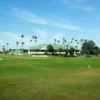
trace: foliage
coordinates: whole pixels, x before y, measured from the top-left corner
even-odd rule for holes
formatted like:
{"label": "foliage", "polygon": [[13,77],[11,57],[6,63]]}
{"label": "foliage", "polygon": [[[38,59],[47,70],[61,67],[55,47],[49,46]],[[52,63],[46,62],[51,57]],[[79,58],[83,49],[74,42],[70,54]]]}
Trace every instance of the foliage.
{"label": "foliage", "polygon": [[98,48],[95,44],[94,41],[91,40],[83,42],[82,47],[82,53],[86,55],[93,55],[98,53]]}
{"label": "foliage", "polygon": [[64,50],[62,48],[57,48],[59,49],[56,51],[61,52]]}
{"label": "foliage", "polygon": [[53,46],[50,44],[47,46],[47,52],[52,53],[53,55],[54,50]]}
{"label": "foliage", "polygon": [[75,48],[71,47],[69,51],[70,55],[73,56],[74,54]]}

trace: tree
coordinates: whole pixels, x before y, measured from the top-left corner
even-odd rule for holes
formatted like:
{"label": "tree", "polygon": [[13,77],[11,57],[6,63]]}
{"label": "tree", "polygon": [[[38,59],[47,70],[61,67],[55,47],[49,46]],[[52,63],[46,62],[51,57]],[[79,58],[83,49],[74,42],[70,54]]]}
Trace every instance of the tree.
{"label": "tree", "polygon": [[16,41],[17,50],[17,54],[19,50],[18,47],[19,43],[20,42]]}
{"label": "tree", "polygon": [[[21,35],[21,39],[25,38],[24,37],[24,35]],[[23,41],[23,40],[22,39],[22,41]]]}
{"label": "tree", "polygon": [[4,54],[5,52],[5,45],[2,45],[2,50]]}
{"label": "tree", "polygon": [[32,38],[33,39],[36,37],[33,35]]}
{"label": "tree", "polygon": [[61,48],[61,47],[57,49],[59,50],[57,50],[61,56],[61,52],[64,50]]}
{"label": "tree", "polygon": [[66,43],[66,39],[64,37],[63,40],[62,44],[65,44]]}
{"label": "tree", "polygon": [[72,57],[74,54],[75,48],[71,47],[69,51],[69,53]]}
{"label": "tree", "polygon": [[59,45],[60,41],[60,40],[58,40],[57,42]]}
{"label": "tree", "polygon": [[85,41],[84,41],[82,45],[82,53],[86,55],[94,54],[95,43],[91,40],[87,41],[89,40]]}
{"label": "tree", "polygon": [[67,49],[65,49],[65,56],[67,56],[69,52],[69,50]]}
{"label": "tree", "polygon": [[98,47],[96,45],[94,48],[94,53],[95,55],[99,55],[100,53],[100,51]]}
{"label": "tree", "polygon": [[53,46],[50,44],[47,46],[47,52],[52,53],[53,55],[54,50]]}
{"label": "tree", "polygon": [[34,36],[33,34],[32,38],[36,44],[37,41],[37,36]]}
{"label": "tree", "polygon": [[75,39],[75,43],[76,42],[79,40]]}
{"label": "tree", "polygon": [[21,47],[22,51],[23,49],[24,42],[23,41],[24,35],[21,35]]}
{"label": "tree", "polygon": [[70,44],[72,44],[72,41],[70,41]]}
{"label": "tree", "polygon": [[75,47],[76,51],[78,48],[77,44]]}
{"label": "tree", "polygon": [[67,49],[69,49],[69,44],[66,45]]}
{"label": "tree", "polygon": [[54,40],[54,44],[56,44],[57,40],[55,38]]}
{"label": "tree", "polygon": [[30,46],[29,49],[31,47],[32,39],[30,39]]}
{"label": "tree", "polygon": [[72,38],[72,42],[74,39],[75,38]]}
{"label": "tree", "polygon": [[30,44],[28,50],[29,53],[31,50],[30,51],[31,47],[32,39],[30,39]]}
{"label": "tree", "polygon": [[35,36],[35,44],[37,41],[37,36]]}
{"label": "tree", "polygon": [[23,42],[21,43],[22,47],[22,52],[23,50],[23,45],[26,43]]}
{"label": "tree", "polygon": [[84,39],[81,39],[80,41],[81,45],[84,41]]}
{"label": "tree", "polygon": [[7,46],[7,51],[9,48],[8,49],[9,44],[8,41],[6,44]]}

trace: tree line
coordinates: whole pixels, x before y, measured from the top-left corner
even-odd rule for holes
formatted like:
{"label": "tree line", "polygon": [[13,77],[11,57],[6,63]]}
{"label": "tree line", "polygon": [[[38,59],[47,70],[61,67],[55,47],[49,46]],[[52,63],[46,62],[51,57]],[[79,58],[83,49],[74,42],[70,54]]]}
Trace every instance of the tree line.
{"label": "tree line", "polygon": [[[74,38],[70,38],[72,39],[69,41],[68,41],[64,38],[61,39],[63,40],[56,39],[52,40],[54,41],[54,43],[52,46],[52,44],[47,45],[47,50],[45,50],[45,53],[46,55],[48,51],[49,53],[47,54],[55,55],[57,55],[57,52],[59,52],[59,56],[63,52],[64,54],[62,55],[66,56],[71,55],[69,56],[80,55],[88,55],[86,56],[91,55],[100,55],[100,48],[96,45],[94,41],[85,39],[82,39],[78,40]],[[35,44],[36,43],[38,38],[37,36],[33,35],[29,41],[29,47],[28,49],[24,49],[23,47],[25,44],[24,37],[26,36],[22,35],[19,37],[21,38],[20,41],[16,41],[16,48],[12,50],[17,50],[18,53],[19,51],[20,50],[25,53],[29,51],[31,51],[32,42],[33,40]],[[5,45],[2,45],[3,54],[4,52],[5,54],[11,51],[12,49],[11,50],[9,46],[10,44],[11,43],[7,42],[5,47]],[[59,48],[55,50],[53,46],[53,45],[63,45],[66,47],[64,49],[60,47]]]}
{"label": "tree line", "polygon": [[[81,43],[81,47],[82,48],[78,49],[78,46],[71,47],[69,50],[68,46],[69,46],[67,43],[66,48],[66,49],[59,48],[58,50],[55,50],[52,44],[50,44],[47,46],[47,50],[49,53],[50,51],[52,55],[53,55],[57,54],[54,52],[66,52],[62,55],[66,56],[70,56],[68,55],[72,56],[79,55],[84,55],[88,56],[93,55],[100,55],[100,48],[96,45],[94,41],[90,40],[83,40],[82,38]],[[72,42],[71,41],[71,43],[72,43]],[[79,44],[79,43],[78,42],[78,44]]]}

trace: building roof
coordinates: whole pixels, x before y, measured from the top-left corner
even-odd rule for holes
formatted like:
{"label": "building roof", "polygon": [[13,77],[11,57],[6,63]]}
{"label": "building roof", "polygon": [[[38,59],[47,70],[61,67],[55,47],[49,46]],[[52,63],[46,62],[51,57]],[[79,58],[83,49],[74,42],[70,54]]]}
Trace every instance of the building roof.
{"label": "building roof", "polygon": [[[36,50],[47,50],[47,48],[48,44],[41,44],[31,47],[31,49]],[[56,44],[55,44],[51,44],[55,50],[60,49],[58,48],[65,49],[67,48],[67,46],[63,44],[62,45]],[[73,46],[68,46],[68,48],[69,49]]]}

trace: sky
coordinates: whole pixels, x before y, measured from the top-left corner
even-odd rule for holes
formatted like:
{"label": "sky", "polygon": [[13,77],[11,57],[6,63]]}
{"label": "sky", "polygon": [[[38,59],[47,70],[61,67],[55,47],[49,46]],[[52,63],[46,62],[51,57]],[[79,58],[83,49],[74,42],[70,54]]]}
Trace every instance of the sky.
{"label": "sky", "polygon": [[[68,41],[72,40],[71,39],[71,38],[80,39],[86,39],[95,41],[95,42],[99,47],[100,45],[100,0],[0,0],[0,48],[8,42],[10,43],[9,47],[15,48],[16,46],[16,41],[21,41],[21,40],[20,36],[23,34],[25,36],[23,40],[24,42],[25,40],[25,48],[28,48],[30,41],[31,40],[33,35],[37,36],[38,38],[37,44],[53,43],[54,42],[53,40],[55,39],[62,40],[63,36]],[[32,45],[36,45],[33,41],[32,44]]]}

